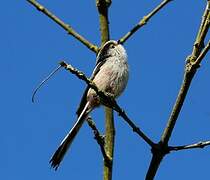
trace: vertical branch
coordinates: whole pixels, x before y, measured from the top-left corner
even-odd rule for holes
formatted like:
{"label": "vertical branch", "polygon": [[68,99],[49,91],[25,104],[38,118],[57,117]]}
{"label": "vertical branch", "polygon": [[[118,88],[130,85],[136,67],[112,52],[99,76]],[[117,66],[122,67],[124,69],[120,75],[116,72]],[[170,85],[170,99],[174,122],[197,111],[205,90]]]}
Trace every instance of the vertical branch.
{"label": "vertical branch", "polygon": [[114,119],[113,114],[113,110],[107,107],[105,107],[105,126],[106,130],[105,135],[105,148],[108,158],[109,156],[109,161],[104,160],[104,180],[111,180],[112,178],[112,172],[113,160],[114,146],[115,134]]}
{"label": "vertical branch", "polygon": [[[107,107],[105,107],[105,150],[110,160],[108,163],[104,158],[104,175],[103,179],[106,180],[111,180],[112,178],[112,169],[113,159],[115,132],[114,123],[113,110]],[[101,44],[103,44],[107,41],[109,40],[109,26],[108,13],[108,9],[111,4],[111,0],[96,0],[96,4],[99,14],[100,27],[101,39]]]}
{"label": "vertical branch", "polygon": [[96,5],[98,9],[99,15],[100,26],[101,40],[101,44],[103,44],[107,41],[108,41],[110,37],[109,36],[109,26],[108,13],[108,9],[111,4],[111,0],[96,0]]}

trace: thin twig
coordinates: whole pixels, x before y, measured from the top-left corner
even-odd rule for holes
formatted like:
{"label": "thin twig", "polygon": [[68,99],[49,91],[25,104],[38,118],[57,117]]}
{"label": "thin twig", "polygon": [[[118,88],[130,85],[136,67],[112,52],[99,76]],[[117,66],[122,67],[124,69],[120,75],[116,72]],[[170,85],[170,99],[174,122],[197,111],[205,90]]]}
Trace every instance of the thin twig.
{"label": "thin twig", "polygon": [[123,111],[114,99],[107,95],[102,91],[100,91],[92,81],[85,76],[85,74],[63,61],[59,63],[61,64],[60,65],[73,74],[74,74],[80,79],[84,81],[90,88],[94,89],[99,96],[99,97],[103,99],[103,103],[104,101],[107,107],[108,106],[120,114],[118,115],[121,116],[128,124],[133,130],[136,133],[148,144],[152,147],[156,146],[156,144],[144,133],[140,130],[140,128],[135,125],[130,119],[125,112],[126,111]]}
{"label": "thin twig", "polygon": [[197,59],[196,58],[195,62],[192,63],[193,66],[199,66],[201,62],[209,50],[210,48],[210,40],[201,52]]}
{"label": "thin twig", "polygon": [[111,161],[110,158],[106,153],[104,146],[105,145],[104,138],[100,133],[91,117],[89,116],[87,119],[88,124],[91,128],[92,129],[94,134],[94,138],[97,142],[100,147],[103,157],[104,158],[106,162],[110,162]]}
{"label": "thin twig", "polygon": [[30,3],[35,7],[38,9],[36,10],[38,10],[46,15],[55,22],[59,25],[71,35],[81,42],[82,43],[88,48],[94,52],[97,53],[98,51],[98,47],[90,42],[82,36],[75,31],[71,26],[63,22],[60,18],[56,17],[53,13],[46,9],[43,5],[39,4],[36,0],[26,0]]}
{"label": "thin twig", "polygon": [[173,0],[163,0],[161,3],[148,14],[141,19],[138,24],[137,24],[126,34],[121,38],[119,39],[119,43],[123,44],[128,38],[129,38],[138,30],[143,26],[146,25],[149,20],[159,11],[167,4],[171,1]]}
{"label": "thin twig", "polygon": [[177,151],[191,149],[199,148],[203,148],[210,145],[210,141],[201,141],[199,142],[194,144],[179,146],[169,146],[168,149],[170,151]]}

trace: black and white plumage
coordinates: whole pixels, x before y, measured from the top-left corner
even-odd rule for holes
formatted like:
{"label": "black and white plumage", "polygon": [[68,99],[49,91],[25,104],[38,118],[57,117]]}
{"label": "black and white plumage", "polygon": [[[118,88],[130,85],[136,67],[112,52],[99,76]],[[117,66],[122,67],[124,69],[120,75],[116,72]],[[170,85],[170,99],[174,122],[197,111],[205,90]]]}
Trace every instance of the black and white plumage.
{"label": "black and white plumage", "polygon": [[[98,89],[111,94],[116,99],[123,91],[126,87],[129,75],[128,69],[127,58],[127,54],[123,46],[116,41],[110,40],[103,45],[97,56],[96,62],[96,66],[92,74],[91,79],[96,85]],[[50,161],[52,167],[56,170],[59,166],[63,158],[81,127],[88,115],[94,108],[99,106],[103,104],[98,96],[94,90],[88,87],[87,87],[81,100],[80,106],[77,111],[78,118],[76,122],[69,132],[63,140],[58,148],[52,157]]]}

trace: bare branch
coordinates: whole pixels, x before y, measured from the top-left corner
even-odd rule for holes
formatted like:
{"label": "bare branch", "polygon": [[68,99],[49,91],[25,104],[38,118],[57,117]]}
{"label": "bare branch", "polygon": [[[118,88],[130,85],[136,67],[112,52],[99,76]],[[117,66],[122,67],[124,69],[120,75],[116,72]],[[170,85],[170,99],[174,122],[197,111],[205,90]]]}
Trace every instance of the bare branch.
{"label": "bare branch", "polygon": [[130,31],[121,38],[119,40],[120,43],[122,44],[129,38],[138,30],[143,26],[146,25],[149,20],[157,13],[167,4],[171,1],[173,0],[163,0],[160,4],[147,15],[142,18],[139,22],[139,23],[134,26]]}
{"label": "bare branch", "polygon": [[59,25],[71,35],[81,42],[82,43],[88,48],[94,52],[97,53],[98,51],[98,47],[87,40],[82,36],[75,31],[71,26],[65,23],[60,19],[53,14],[53,13],[46,9],[43,5],[39,4],[36,0],[26,0],[30,3],[35,7],[38,9],[36,10],[38,10],[46,15],[55,22]]}
{"label": "bare branch", "polygon": [[85,81],[86,84],[96,91],[96,93],[101,95],[101,96],[105,95],[104,96],[103,98],[107,96],[106,95],[100,91],[98,89],[94,83],[89,78],[88,79],[84,73],[78,70],[69,64],[65,63],[67,62],[61,61],[59,64],[67,70],[71,72],[71,73],[75,75],[80,79],[84,81]]}
{"label": "bare branch", "polygon": [[[111,180],[112,178],[113,164],[114,148],[115,134],[114,119],[113,110],[110,108],[106,107],[104,108],[105,112],[105,149],[107,154],[110,158],[110,161],[108,165],[106,161],[104,161],[103,175],[103,179],[106,180]],[[112,0],[96,0],[96,6],[98,11],[99,17],[100,31],[101,45],[102,45],[110,39],[109,24],[108,11],[111,4]]]}
{"label": "bare branch", "polygon": [[106,153],[104,146],[105,145],[104,138],[100,133],[91,117],[89,116],[87,119],[88,124],[91,128],[92,129],[94,134],[94,138],[97,142],[100,147],[103,157],[106,163],[108,163],[112,160],[110,158]]}
{"label": "bare branch", "polygon": [[169,151],[177,151],[191,149],[199,148],[203,148],[210,145],[210,141],[201,141],[199,142],[194,144],[179,146],[170,146],[168,147]]}
{"label": "bare branch", "polygon": [[118,115],[121,116],[128,124],[133,130],[135,132],[148,144],[152,147],[156,146],[156,144],[146,135],[140,129],[140,128],[135,125],[129,118],[125,112],[126,111],[123,111],[114,99],[102,91],[100,91],[92,81],[85,76],[85,74],[78,70],[74,68],[70,65],[63,61],[59,63],[61,64],[60,65],[73,74],[75,74],[78,78],[82,80],[91,88],[95,90],[98,95],[102,98],[103,102],[107,106],[113,109],[120,114]]}
{"label": "bare branch", "polygon": [[108,9],[111,4],[111,0],[96,0],[96,6],[98,10],[99,16],[100,29],[101,37],[101,44],[103,44],[107,41],[108,41],[110,37],[109,32],[109,24],[108,13]]}
{"label": "bare branch", "polygon": [[117,103],[118,102],[114,101],[110,104],[112,104],[112,108],[117,112],[119,113],[119,116],[121,116],[133,130],[136,133],[148,144],[152,147],[156,146],[156,144],[147,136],[141,131],[139,127],[137,127],[127,115],[125,111],[122,109],[120,107]]}

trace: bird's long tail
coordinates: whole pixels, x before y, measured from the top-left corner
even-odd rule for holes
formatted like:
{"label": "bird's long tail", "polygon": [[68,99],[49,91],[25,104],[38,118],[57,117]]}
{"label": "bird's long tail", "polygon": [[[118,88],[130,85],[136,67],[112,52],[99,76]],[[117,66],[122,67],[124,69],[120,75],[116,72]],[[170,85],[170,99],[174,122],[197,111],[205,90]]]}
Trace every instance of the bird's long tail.
{"label": "bird's long tail", "polygon": [[79,116],[76,122],[72,128],[63,140],[60,145],[56,151],[53,155],[50,161],[52,167],[55,168],[56,171],[59,166],[59,165],[63,158],[70,146],[77,134],[85,120],[85,119],[90,111],[91,111],[91,108],[89,106],[89,102],[87,102],[83,110]]}

